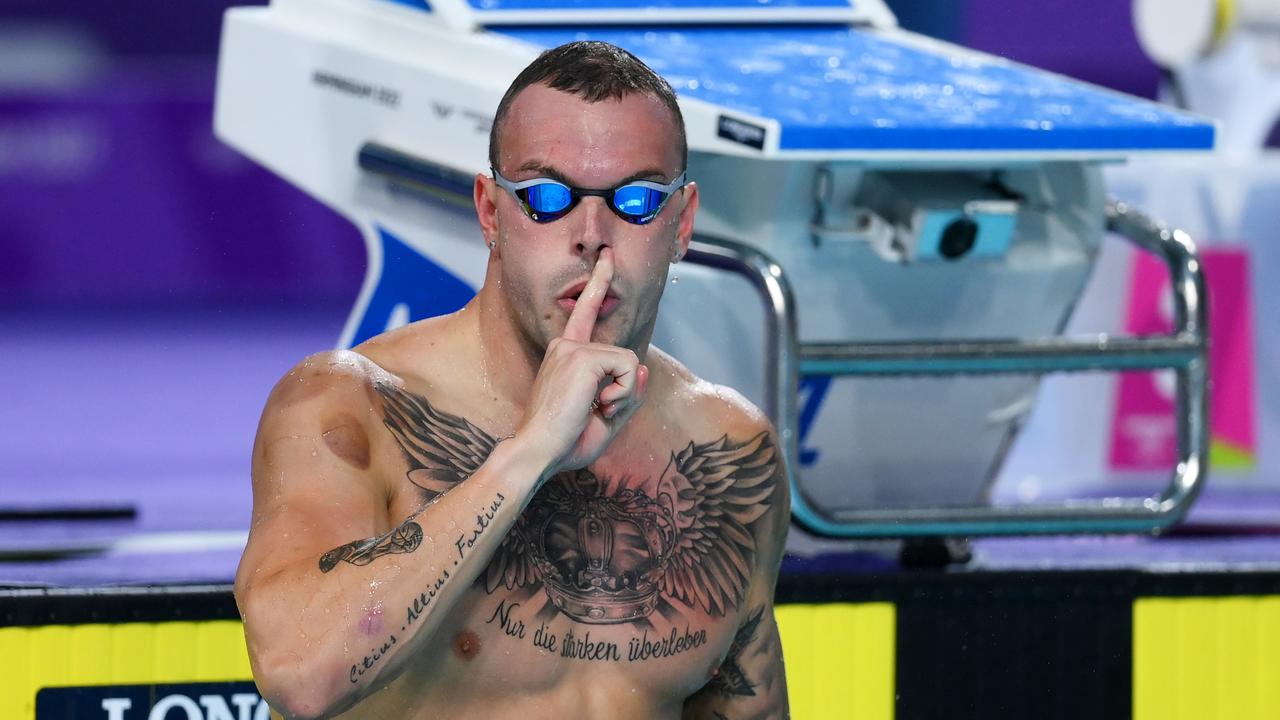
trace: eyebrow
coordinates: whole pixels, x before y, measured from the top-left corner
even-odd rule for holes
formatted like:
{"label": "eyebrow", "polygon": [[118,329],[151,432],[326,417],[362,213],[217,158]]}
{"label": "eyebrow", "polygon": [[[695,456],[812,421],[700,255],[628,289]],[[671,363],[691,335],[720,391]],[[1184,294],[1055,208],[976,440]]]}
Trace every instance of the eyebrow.
{"label": "eyebrow", "polygon": [[[521,173],[528,171],[538,172],[539,176],[551,179],[571,187],[575,185],[561,172],[553,167],[544,165],[537,161],[529,161],[520,166],[516,172]],[[636,180],[652,180],[656,178],[663,182],[667,182],[665,173],[661,169],[649,168],[634,173],[622,179],[612,187],[618,187]]]}

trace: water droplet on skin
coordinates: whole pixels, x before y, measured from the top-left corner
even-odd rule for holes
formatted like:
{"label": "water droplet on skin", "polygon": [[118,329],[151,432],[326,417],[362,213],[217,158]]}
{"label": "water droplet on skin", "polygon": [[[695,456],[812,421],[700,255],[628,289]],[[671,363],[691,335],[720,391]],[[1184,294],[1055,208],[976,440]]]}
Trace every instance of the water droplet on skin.
{"label": "water droplet on skin", "polygon": [[677,284],[679,281],[679,277],[677,276],[672,276],[671,281],[672,284]]}

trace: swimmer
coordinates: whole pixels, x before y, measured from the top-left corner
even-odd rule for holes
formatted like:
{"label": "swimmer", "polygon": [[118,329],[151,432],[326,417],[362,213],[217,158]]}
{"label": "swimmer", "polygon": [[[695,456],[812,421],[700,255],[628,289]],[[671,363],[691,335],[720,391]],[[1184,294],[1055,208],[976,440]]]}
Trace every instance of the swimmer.
{"label": "swimmer", "polygon": [[463,310],[387,332],[353,349],[311,355],[279,382],[267,401],[253,450],[253,526],[234,584],[257,685],[272,707],[287,717],[416,718],[784,718],[788,713],[782,651],[773,611],[773,595],[789,520],[788,484],[776,436],[762,413],[734,391],[703,381],[650,342],[669,269],[689,247],[699,189],[684,177],[687,153],[683,122],[671,87],[631,54],[604,43],[579,42],[545,52],[518,76],[498,107],[490,141],[492,172],[476,176],[473,201],[489,252],[483,288]]}

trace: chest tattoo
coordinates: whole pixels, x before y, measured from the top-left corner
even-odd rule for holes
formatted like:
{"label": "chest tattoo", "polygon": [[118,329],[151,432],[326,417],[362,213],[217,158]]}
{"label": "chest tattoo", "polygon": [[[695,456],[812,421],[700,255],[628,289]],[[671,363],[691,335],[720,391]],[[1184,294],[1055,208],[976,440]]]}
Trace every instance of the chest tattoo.
{"label": "chest tattoo", "polygon": [[[673,452],[658,476],[599,476],[586,469],[556,475],[538,491],[492,558],[477,584],[487,593],[521,594],[536,619],[545,621],[562,614],[575,622],[596,625],[631,623],[651,629],[648,619],[655,613],[674,622],[684,609],[698,610],[714,618],[737,611],[743,600],[757,550],[755,524],[769,510],[777,480],[777,452],[768,434],[764,432],[740,441],[725,435],[709,442],[691,441]],[[384,425],[393,434],[408,464],[407,478],[431,500],[465,480],[481,466],[499,440],[461,417],[440,411],[422,397],[385,383],[376,387],[384,402]],[[412,551],[418,545],[400,527],[390,534],[336,548],[323,563],[330,569],[340,561],[362,563],[387,553]]]}

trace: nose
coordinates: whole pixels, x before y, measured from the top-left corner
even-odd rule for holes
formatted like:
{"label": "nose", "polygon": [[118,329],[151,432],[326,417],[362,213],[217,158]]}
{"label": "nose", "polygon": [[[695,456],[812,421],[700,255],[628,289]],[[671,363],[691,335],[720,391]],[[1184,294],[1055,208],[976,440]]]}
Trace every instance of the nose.
{"label": "nose", "polygon": [[575,251],[586,259],[598,254],[601,249],[614,244],[613,227],[615,218],[605,205],[606,198],[592,196],[583,198],[577,211],[579,223],[575,235]]}

